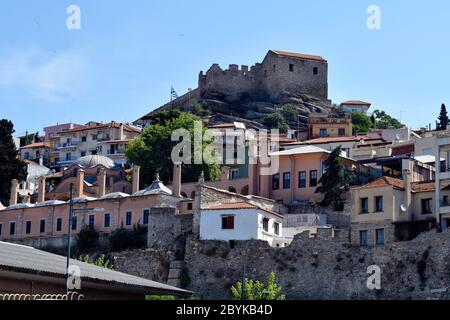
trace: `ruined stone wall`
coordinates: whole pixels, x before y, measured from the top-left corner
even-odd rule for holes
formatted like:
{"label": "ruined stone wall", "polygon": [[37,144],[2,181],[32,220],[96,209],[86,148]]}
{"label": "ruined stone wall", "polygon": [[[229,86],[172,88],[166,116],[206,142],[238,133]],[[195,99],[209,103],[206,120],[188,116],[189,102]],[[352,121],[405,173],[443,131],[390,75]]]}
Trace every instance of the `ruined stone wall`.
{"label": "ruined stone wall", "polygon": [[[264,241],[236,241],[232,247],[228,242],[212,241],[200,241],[193,236],[189,236],[186,243],[185,262],[186,272],[183,283],[185,287],[204,299],[231,299],[230,287],[241,279],[244,264],[247,277],[265,281],[268,274],[272,271],[276,272],[277,281],[282,287],[287,299],[450,299],[450,292],[433,293],[433,289],[440,289],[450,285],[450,229],[440,235],[433,232],[424,233],[411,242],[400,242],[378,247],[362,247],[349,245],[349,233],[345,231],[335,231],[334,238],[329,230],[319,230],[318,238],[312,239],[305,233],[297,236],[290,246],[285,248],[272,248]],[[170,263],[177,260],[174,254],[166,249],[153,249],[130,251],[114,255],[115,269],[121,271],[165,283],[168,277]],[[367,287],[367,268],[372,265],[378,265],[381,269],[381,290],[370,291]]]}
{"label": "ruined stone wall", "polygon": [[158,247],[171,245],[179,236],[192,231],[193,215],[191,214],[178,214],[176,208],[152,208],[150,211],[148,229],[148,237],[147,241],[148,247]]}
{"label": "ruined stone wall", "polygon": [[[431,232],[423,234],[411,242],[403,242],[377,247],[366,247],[352,246],[348,244],[348,233],[344,232],[332,238],[330,234],[320,231],[317,239],[309,239],[306,234],[299,235],[288,248],[270,248],[267,243],[260,241],[236,242],[234,248],[230,248],[229,244],[224,242],[200,241],[193,238],[188,239],[185,259],[191,281],[188,288],[205,299],[216,299],[231,298],[230,289],[231,285],[240,280],[244,264],[247,277],[264,280],[270,272],[274,271],[288,299],[414,299],[441,298],[450,299],[450,293],[437,294],[429,291],[450,285],[450,229],[441,235]],[[377,265],[382,269],[381,282],[382,289],[373,291],[367,289],[367,268],[372,265]]]}

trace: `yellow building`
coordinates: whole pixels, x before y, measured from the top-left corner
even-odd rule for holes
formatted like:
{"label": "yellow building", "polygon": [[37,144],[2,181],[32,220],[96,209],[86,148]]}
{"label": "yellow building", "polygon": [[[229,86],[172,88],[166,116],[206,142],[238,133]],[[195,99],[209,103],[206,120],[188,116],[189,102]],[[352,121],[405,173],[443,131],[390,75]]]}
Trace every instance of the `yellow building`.
{"label": "yellow building", "polygon": [[[372,245],[383,245],[388,242],[409,240],[415,237],[421,232],[428,231],[436,227],[435,206],[435,181],[411,182],[411,174],[409,170],[405,170],[403,180],[385,176],[363,186],[352,188],[351,193],[351,240],[353,244],[365,246]],[[450,195],[450,184],[442,186],[441,203],[448,203]]]}
{"label": "yellow building", "polygon": [[309,139],[321,137],[345,137],[352,136],[352,122],[351,118],[334,118],[319,117],[315,118],[308,118],[308,129]]}

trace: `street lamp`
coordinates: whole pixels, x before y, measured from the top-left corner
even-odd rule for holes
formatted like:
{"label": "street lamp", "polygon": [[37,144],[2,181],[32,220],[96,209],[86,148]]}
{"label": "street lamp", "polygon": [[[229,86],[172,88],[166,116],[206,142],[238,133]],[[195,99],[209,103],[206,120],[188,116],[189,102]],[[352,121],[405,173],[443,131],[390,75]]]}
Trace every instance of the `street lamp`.
{"label": "street lamp", "polygon": [[69,292],[68,279],[69,281],[69,267],[70,263],[71,247],[71,234],[73,218],[74,213],[79,212],[93,211],[94,212],[100,212],[104,211],[104,208],[80,208],[74,209],[73,206],[73,183],[71,183],[70,186],[69,212],[68,230],[67,243],[67,249],[66,272],[66,294],[70,293]]}

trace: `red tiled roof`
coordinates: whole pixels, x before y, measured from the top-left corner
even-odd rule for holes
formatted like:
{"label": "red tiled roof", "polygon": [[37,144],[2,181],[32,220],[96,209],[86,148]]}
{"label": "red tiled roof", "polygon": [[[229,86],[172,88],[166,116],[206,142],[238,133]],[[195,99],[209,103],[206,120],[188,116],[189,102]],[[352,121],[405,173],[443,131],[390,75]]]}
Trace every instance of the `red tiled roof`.
{"label": "red tiled roof", "polygon": [[350,100],[343,102],[340,104],[349,105],[371,105],[371,103],[366,102],[358,100]]}
{"label": "red tiled roof", "polygon": [[395,189],[399,190],[403,190],[404,188],[404,184],[402,180],[386,176],[384,176],[360,187],[360,189],[369,189],[381,187],[386,186],[391,186]]}
{"label": "red tiled roof", "polygon": [[322,137],[299,142],[286,143],[285,145],[303,145],[322,144],[336,142],[348,142],[366,140],[364,141],[377,140],[382,139],[380,138],[371,137],[364,135],[365,136],[361,136],[339,137]]}
{"label": "red tiled roof", "polygon": [[[400,190],[404,190],[404,184],[403,180],[398,179],[386,176],[384,176],[370,183],[359,188],[362,189],[370,189],[390,185],[395,189]],[[418,193],[425,192],[435,192],[435,181],[422,181],[420,182],[412,182],[411,185],[412,192]],[[442,187],[442,190],[446,190],[450,187],[450,183],[448,183]]]}
{"label": "red tiled roof", "polygon": [[317,55],[313,55],[296,53],[282,51],[276,50],[269,50],[278,55],[291,57],[305,59],[323,61],[327,61],[322,57]]}
{"label": "red tiled roof", "polygon": [[34,143],[21,147],[21,149],[30,148],[44,148],[42,147],[49,148],[50,146],[50,144],[45,142],[36,142],[38,143]]}
{"label": "red tiled roof", "polygon": [[260,209],[257,206],[246,202],[238,202],[236,203],[224,203],[219,205],[213,206],[208,208],[208,210],[214,210],[233,209]]}
{"label": "red tiled roof", "polygon": [[[69,133],[86,131],[87,130],[97,129],[110,128],[120,128],[121,124],[116,122],[117,123],[112,123],[96,125],[90,125],[92,126],[87,125],[61,132],[64,133],[69,132]],[[133,132],[140,133],[140,129],[131,126],[127,124],[124,125],[124,130],[129,132]]]}
{"label": "red tiled roof", "polygon": [[264,211],[282,218],[282,215],[277,213],[260,207],[247,202],[237,202],[235,203],[225,203],[207,208],[204,209],[207,210],[229,210],[250,209],[256,209]]}

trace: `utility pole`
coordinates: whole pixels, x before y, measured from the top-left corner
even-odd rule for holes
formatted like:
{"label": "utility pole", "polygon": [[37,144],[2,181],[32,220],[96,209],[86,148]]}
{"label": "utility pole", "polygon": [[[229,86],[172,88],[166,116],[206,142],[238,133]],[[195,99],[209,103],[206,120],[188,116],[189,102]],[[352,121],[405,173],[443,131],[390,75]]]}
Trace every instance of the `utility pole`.
{"label": "utility pole", "polygon": [[71,183],[70,186],[70,190],[69,211],[68,231],[67,242],[67,250],[66,271],[66,294],[69,294],[69,287],[68,283],[69,279],[69,267],[70,263],[71,247],[71,231],[72,227],[73,211],[73,183]]}

